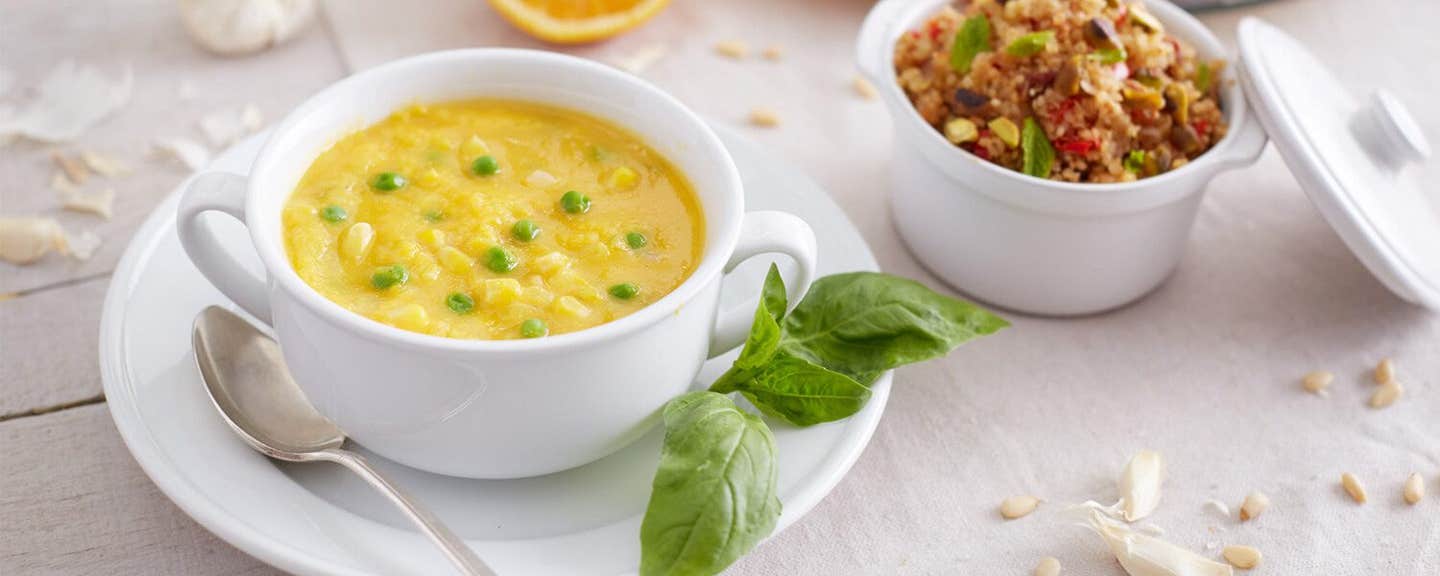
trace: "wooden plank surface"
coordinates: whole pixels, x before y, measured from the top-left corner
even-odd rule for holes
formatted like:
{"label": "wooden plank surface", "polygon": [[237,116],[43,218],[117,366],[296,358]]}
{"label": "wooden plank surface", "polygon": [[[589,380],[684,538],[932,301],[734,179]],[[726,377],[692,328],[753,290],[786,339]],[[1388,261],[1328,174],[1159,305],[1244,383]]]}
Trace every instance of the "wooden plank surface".
{"label": "wooden plank surface", "polygon": [[102,395],[97,355],[98,344],[98,322],[109,277],[101,276],[30,293],[23,297],[0,302],[0,375],[0,421],[28,413],[95,399]]}
{"label": "wooden plank surface", "polygon": [[121,442],[105,405],[101,404],[4,422],[0,427],[0,459],[5,473],[0,473],[0,572],[9,576],[32,574],[94,574],[147,576],[164,574],[267,575],[279,573],[206,532],[174,505],[145,476]]}

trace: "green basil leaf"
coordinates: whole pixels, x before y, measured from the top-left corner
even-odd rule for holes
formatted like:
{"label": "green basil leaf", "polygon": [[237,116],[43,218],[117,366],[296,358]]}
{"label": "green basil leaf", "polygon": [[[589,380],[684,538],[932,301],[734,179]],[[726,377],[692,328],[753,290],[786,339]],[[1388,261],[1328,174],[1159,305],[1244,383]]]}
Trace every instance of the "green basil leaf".
{"label": "green basil leaf", "polygon": [[760,418],[742,411],[726,396],[701,390],[676,397],[664,407],[665,438],[647,509],[641,525],[641,576],[681,576],[718,574],[773,531],[782,507],[777,497],[777,468],[775,444],[771,432]]}
{"label": "green basil leaf", "polygon": [[1056,34],[1052,31],[1047,30],[1023,35],[1011,42],[1006,48],[1006,53],[1012,56],[1021,57],[1033,56],[1042,52],[1053,39]]}
{"label": "green basil leaf", "polygon": [[968,18],[957,32],[953,43],[950,58],[952,69],[963,75],[969,72],[974,59],[979,53],[990,51],[991,26],[986,16],[982,14]]}
{"label": "green basil leaf", "polygon": [[815,282],[808,293],[784,321],[780,351],[809,361],[868,385],[881,372],[903,365],[943,356],[962,343],[979,336],[990,334],[1009,325],[1006,321],[975,305],[940,294],[915,281],[880,273],[857,272],[828,276]]}
{"label": "green basil leaf", "polygon": [[781,335],[781,329],[779,321],[783,319],[787,305],[787,298],[784,284],[776,266],[773,263],[767,275],[751,329],[735,367],[743,369],[755,368],[768,361],[778,347]]}
{"label": "green basil leaf", "polygon": [[710,391],[722,393],[738,391],[765,414],[799,426],[806,426],[843,419],[854,414],[864,407],[871,395],[871,390],[848,376],[829,370],[810,361],[782,351],[774,356],[764,367],[732,383],[717,382]]}
{"label": "green basil leaf", "polygon": [[1023,123],[1021,139],[1022,157],[1022,173],[1040,178],[1048,178],[1052,169],[1055,156],[1055,151],[1043,130],[1032,117],[1027,117]]}

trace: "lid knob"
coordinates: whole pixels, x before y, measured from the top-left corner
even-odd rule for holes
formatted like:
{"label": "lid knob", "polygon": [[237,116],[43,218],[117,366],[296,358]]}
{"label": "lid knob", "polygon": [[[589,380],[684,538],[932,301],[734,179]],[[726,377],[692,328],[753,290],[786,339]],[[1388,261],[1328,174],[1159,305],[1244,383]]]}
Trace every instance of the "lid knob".
{"label": "lid knob", "polygon": [[1410,164],[1424,162],[1431,154],[1429,143],[1417,123],[1402,102],[1389,92],[1382,89],[1372,94],[1369,104],[1355,117],[1353,127],[1359,139],[1380,164],[1397,171]]}

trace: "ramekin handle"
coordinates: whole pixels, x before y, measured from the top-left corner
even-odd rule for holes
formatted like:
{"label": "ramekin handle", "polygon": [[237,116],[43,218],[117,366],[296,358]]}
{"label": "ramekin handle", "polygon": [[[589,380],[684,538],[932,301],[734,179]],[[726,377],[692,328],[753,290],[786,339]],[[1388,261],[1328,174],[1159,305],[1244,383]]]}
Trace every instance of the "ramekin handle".
{"label": "ramekin handle", "polygon": [[[789,306],[793,307],[808,290],[814,279],[817,259],[817,242],[813,231],[807,223],[792,214],[775,211],[758,211],[745,214],[741,229],[741,239],[725,268],[727,274],[744,261],[763,254],[786,254],[797,263],[795,276],[785,279]],[[721,312],[712,335],[709,353],[711,357],[719,355],[743,343],[748,335],[758,303],[758,295],[744,304]]]}
{"label": "ramekin handle", "polygon": [[179,238],[187,255],[205,277],[226,296],[256,318],[267,324],[272,321],[267,291],[267,280],[252,273],[222,245],[214,229],[199,217],[204,213],[212,211],[223,212],[245,224],[245,201],[247,182],[244,177],[230,173],[215,172],[199,175],[190,182],[180,201],[177,216]]}
{"label": "ramekin handle", "polygon": [[1223,154],[1218,163],[1218,169],[1223,170],[1246,167],[1256,162],[1263,152],[1269,140],[1267,135],[1260,121],[1253,108],[1246,108],[1245,112],[1246,118],[1238,133],[1234,135],[1235,140]]}

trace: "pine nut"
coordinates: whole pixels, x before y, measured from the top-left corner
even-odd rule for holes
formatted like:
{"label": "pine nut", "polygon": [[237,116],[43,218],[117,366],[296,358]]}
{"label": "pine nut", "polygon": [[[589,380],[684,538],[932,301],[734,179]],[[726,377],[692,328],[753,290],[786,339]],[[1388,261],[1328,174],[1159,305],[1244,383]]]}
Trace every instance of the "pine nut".
{"label": "pine nut", "polygon": [[859,75],[855,75],[852,81],[852,85],[854,90],[859,96],[865,100],[874,100],[878,97],[877,89],[866,79]]}
{"label": "pine nut", "polygon": [[1038,564],[1034,571],[1034,576],[1059,576],[1062,567],[1058,559],[1051,557],[1045,557]]}
{"label": "pine nut", "polygon": [[1315,394],[1321,394],[1326,391],[1334,379],[1334,373],[1327,371],[1313,371],[1302,378],[1302,387],[1308,392]]}
{"label": "pine nut", "polygon": [[1029,515],[1038,507],[1040,500],[1033,496],[1012,496],[1002,501],[999,510],[1002,517],[1008,520],[1017,519]]}
{"label": "pine nut", "polygon": [[1346,492],[1356,503],[1363,504],[1367,502],[1367,497],[1365,489],[1359,480],[1352,473],[1344,473],[1341,477],[1341,484]]}
{"label": "pine nut", "polygon": [[1423,499],[1425,491],[1425,483],[1423,477],[1417,473],[1411,475],[1406,481],[1404,485],[1403,494],[1405,501],[1412,506],[1417,504]]}
{"label": "pine nut", "polygon": [[1232,545],[1224,548],[1221,555],[1232,565],[1238,568],[1245,569],[1250,569],[1256,567],[1261,562],[1262,556],[1258,549],[1248,546]]}
{"label": "pine nut", "polygon": [[1403,386],[1396,381],[1392,380],[1379,386],[1372,395],[1369,401],[1369,407],[1377,409],[1386,408],[1394,403],[1404,393]]}
{"label": "pine nut", "polygon": [[755,108],[750,112],[749,121],[752,125],[769,128],[778,127],[781,122],[780,116],[775,111],[765,108]]}
{"label": "pine nut", "polygon": [[743,59],[749,54],[749,48],[747,44],[739,40],[730,40],[720,42],[715,45],[715,49],[718,54],[737,60]]}
{"label": "pine nut", "polygon": [[764,49],[762,55],[766,60],[773,61],[779,61],[783,58],[784,52],[782,47],[778,45],[772,45]]}
{"label": "pine nut", "polygon": [[1263,493],[1256,491],[1246,496],[1240,508],[1239,516],[1242,521],[1246,521],[1256,518],[1264,512],[1270,506],[1270,499]]}
{"label": "pine nut", "polygon": [[1378,363],[1373,374],[1373,378],[1376,384],[1384,385],[1395,381],[1395,369],[1393,360],[1389,358],[1385,358]]}

